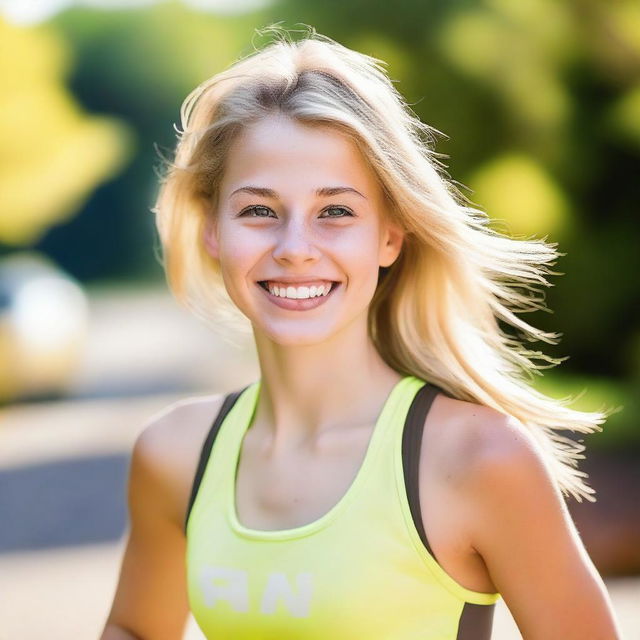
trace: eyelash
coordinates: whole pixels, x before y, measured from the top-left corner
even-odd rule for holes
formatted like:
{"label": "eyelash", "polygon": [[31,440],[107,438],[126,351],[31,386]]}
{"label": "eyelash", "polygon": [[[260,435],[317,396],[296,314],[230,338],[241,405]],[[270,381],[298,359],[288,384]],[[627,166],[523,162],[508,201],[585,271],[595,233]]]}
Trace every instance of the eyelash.
{"label": "eyelash", "polygon": [[[341,206],[329,206],[323,210],[323,212],[329,210],[336,209],[340,209],[346,212],[348,214],[345,216],[329,216],[327,217],[332,218],[355,217],[354,213],[351,210]],[[264,209],[271,210],[270,208],[263,205],[255,205],[248,207],[241,211],[237,216],[243,216],[247,213],[255,210],[256,209]],[[265,218],[270,216],[254,216],[250,215],[247,217]]]}

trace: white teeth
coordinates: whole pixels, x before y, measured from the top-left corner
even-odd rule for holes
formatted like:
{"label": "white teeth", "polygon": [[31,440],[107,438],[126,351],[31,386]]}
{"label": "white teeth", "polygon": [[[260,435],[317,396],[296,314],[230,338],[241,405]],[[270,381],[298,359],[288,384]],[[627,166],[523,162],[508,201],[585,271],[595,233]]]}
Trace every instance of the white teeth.
{"label": "white teeth", "polygon": [[332,288],[333,283],[317,286],[314,285],[310,287],[305,286],[295,287],[291,286],[283,287],[268,285],[269,291],[272,295],[294,299],[303,299],[320,296],[326,296]]}

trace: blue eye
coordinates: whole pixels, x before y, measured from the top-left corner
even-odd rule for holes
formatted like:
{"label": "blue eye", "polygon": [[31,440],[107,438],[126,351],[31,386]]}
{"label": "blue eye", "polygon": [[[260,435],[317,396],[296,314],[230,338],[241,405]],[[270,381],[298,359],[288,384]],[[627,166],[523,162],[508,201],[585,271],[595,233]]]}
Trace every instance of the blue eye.
{"label": "blue eye", "polygon": [[[239,216],[243,216],[254,217],[258,218],[261,217],[271,217],[268,215],[254,215],[256,211],[260,210],[267,211],[272,211],[267,207],[259,205],[255,205],[247,208],[240,213]],[[325,209],[324,212],[333,210],[342,211],[345,215],[337,216],[333,215],[325,216],[330,218],[345,217],[349,216],[353,218],[354,214],[350,210],[344,207],[336,206],[330,206]]]}
{"label": "blue eye", "polygon": [[250,213],[260,209],[269,211],[270,210],[266,207],[262,206],[253,206],[246,209],[239,214],[239,215],[243,216],[241,215],[249,214],[249,217],[267,217],[269,216],[255,215],[250,215]]}
{"label": "blue eye", "polygon": [[[343,207],[337,206],[331,206],[324,210],[324,211],[337,210],[342,211],[346,213],[346,216],[350,216],[353,217],[353,213],[349,210]],[[327,216],[330,217],[346,217],[344,216]]]}

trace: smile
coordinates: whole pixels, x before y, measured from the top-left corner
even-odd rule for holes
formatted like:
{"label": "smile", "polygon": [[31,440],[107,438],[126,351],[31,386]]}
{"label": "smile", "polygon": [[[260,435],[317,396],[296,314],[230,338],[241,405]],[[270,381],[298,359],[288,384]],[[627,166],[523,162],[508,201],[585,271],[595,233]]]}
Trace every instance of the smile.
{"label": "smile", "polygon": [[256,283],[265,294],[270,301],[281,308],[289,310],[306,310],[314,308],[323,304],[331,297],[340,286],[341,282],[332,282],[331,287],[327,293],[321,291],[318,295],[318,288],[314,287],[292,287],[293,290],[287,288],[289,293],[301,293],[303,297],[299,298],[291,298],[283,296],[275,295],[270,292],[266,281],[261,281]]}

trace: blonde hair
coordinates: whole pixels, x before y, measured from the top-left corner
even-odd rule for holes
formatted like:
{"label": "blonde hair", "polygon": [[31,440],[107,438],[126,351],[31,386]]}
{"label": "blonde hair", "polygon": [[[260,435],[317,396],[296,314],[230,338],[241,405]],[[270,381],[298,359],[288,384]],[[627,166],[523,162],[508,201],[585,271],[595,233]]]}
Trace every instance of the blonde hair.
{"label": "blonde hair", "polygon": [[566,430],[588,434],[598,430],[610,412],[585,412],[568,408],[571,399],[553,399],[535,391],[525,379],[545,368],[532,362],[534,356],[555,365],[563,361],[526,348],[499,328],[498,318],[516,328],[525,339],[555,343],[560,334],[544,332],[525,322],[515,314],[547,308],[535,285],[551,286],[544,275],[559,275],[547,268],[560,253],[544,239],[514,239],[489,228],[487,214],[469,205],[449,179],[431,147],[438,131],[418,119],[390,81],[379,59],[349,49],[310,28],[303,38],[293,43],[287,31],[273,23],[260,32],[275,34],[275,40],[200,84],[183,101],[174,162],[168,161],[153,211],[161,241],[168,284],[176,298],[205,322],[250,332],[250,325],[227,296],[217,261],[206,252],[202,236],[208,217],[215,214],[219,186],[230,146],[242,128],[267,115],[280,112],[302,123],[331,125],[354,141],[378,176],[392,217],[400,223],[406,234],[401,254],[391,267],[381,270],[380,280],[369,309],[369,334],[382,358],[396,371],[432,382],[456,398],[488,406],[518,419],[537,440],[561,492],[595,502],[595,490],[586,484],[587,474],[576,468],[585,446],[556,432]]}

